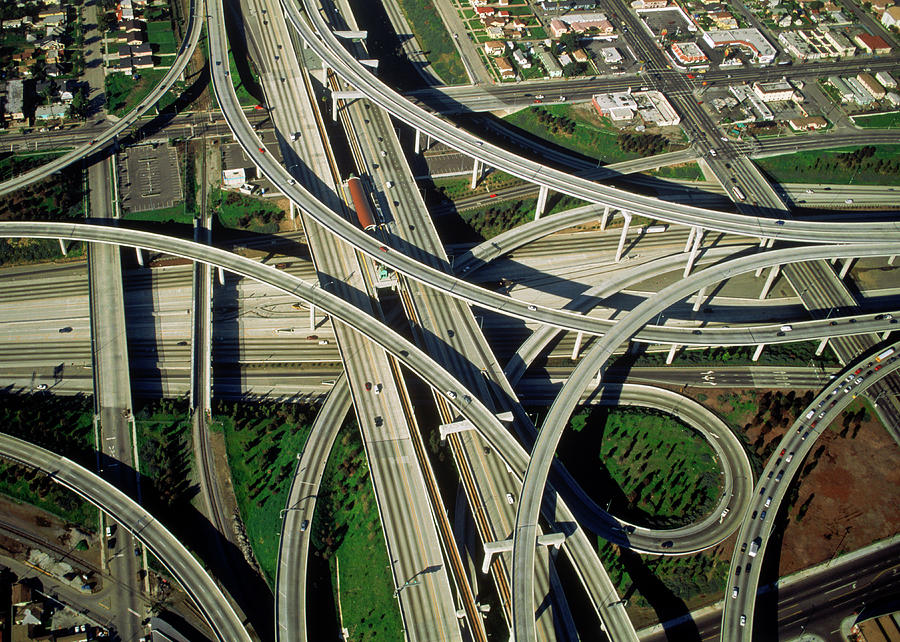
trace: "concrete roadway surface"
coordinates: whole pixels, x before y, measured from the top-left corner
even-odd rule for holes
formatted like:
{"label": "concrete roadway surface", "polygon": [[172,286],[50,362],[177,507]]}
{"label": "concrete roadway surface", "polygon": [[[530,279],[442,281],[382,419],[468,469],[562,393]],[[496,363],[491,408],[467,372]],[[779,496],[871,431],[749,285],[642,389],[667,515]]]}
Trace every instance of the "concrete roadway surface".
{"label": "concrete roadway surface", "polygon": [[84,157],[101,150],[121,133],[129,128],[164,95],[185,70],[199,41],[204,23],[202,19],[203,0],[192,0],[190,7],[185,37],[181,44],[172,66],[160,82],[137,107],[97,137],[67,153],[35,169],[0,183],[0,196],[24,187],[42,179]]}
{"label": "concrete roadway surface", "polygon": [[[362,67],[337,39],[314,6],[308,6],[306,14],[316,31],[315,35],[292,3],[282,2],[285,12],[302,39],[339,75],[380,106],[410,125],[488,165],[562,193],[668,222],[697,226],[710,230],[786,240],[829,243],[864,241],[875,237],[900,239],[900,221],[873,224],[862,222],[849,227],[845,224],[836,225],[823,221],[780,220],[705,210],[679,204],[664,204],[657,199],[634,194],[592,182],[534,162],[485,142],[470,134],[413,105]],[[355,234],[330,222],[330,229],[366,252],[376,250]],[[392,268],[421,279],[425,272],[421,266],[412,270],[402,263],[402,258],[395,255],[384,261]],[[260,167],[276,184],[283,185],[281,173],[257,161]],[[286,195],[303,205],[301,196],[292,190],[285,190]],[[428,282],[438,287],[437,276],[430,274]],[[233,117],[226,107],[226,115],[231,123]]]}
{"label": "concrete roadway surface", "polygon": [[[373,194],[385,222],[378,236],[423,262],[445,271],[449,269],[445,251],[404,156],[392,122],[385,111],[357,102],[342,107],[341,112],[361,175],[368,176],[375,187]],[[512,405],[516,403],[512,389],[502,378],[502,372],[482,331],[466,303],[412,280],[400,279],[401,299],[417,344],[455,375],[498,413],[506,407],[494,405],[490,390],[494,386],[505,391]],[[461,477],[480,540],[490,542],[504,539],[512,527],[514,511],[506,496],[518,495],[518,487],[501,462],[484,452],[484,444],[476,434],[450,436],[449,445]],[[571,639],[577,636],[566,599],[559,582],[548,550],[538,552],[541,559],[535,584],[536,600],[547,605],[537,623],[539,639]],[[508,617],[510,605],[508,564],[501,554],[491,566],[492,577],[504,616]],[[438,400],[441,422],[449,423],[455,418]],[[473,572],[468,574],[472,593],[478,593],[478,583]],[[392,187],[379,190],[377,186],[386,186],[390,180]]]}
{"label": "concrete roadway surface", "polygon": [[[534,609],[525,596],[531,596],[534,558],[533,542],[543,491],[559,440],[582,393],[592,378],[601,379],[603,369],[616,348],[630,338],[651,319],[675,302],[702,288],[717,282],[733,274],[761,267],[759,255],[750,255],[698,272],[662,290],[655,296],[642,303],[619,320],[614,328],[597,343],[573,371],[569,381],[551,407],[536,441],[525,477],[518,513],[513,545],[513,593],[514,633],[518,641],[523,642],[534,638],[533,615]],[[797,254],[797,249],[772,251],[768,253],[768,265],[779,263]],[[772,260],[776,255],[783,257],[782,261]]]}
{"label": "concrete roadway surface", "polygon": [[307,564],[314,511],[321,481],[334,441],[352,405],[350,389],[346,379],[342,374],[338,379],[317,415],[302,451],[297,455],[298,462],[282,516],[282,526],[276,571],[275,604],[276,638],[277,642],[302,642],[308,639],[307,624]]}
{"label": "concrete roadway surface", "polygon": [[99,508],[124,527],[152,551],[193,600],[221,642],[250,642],[250,638],[228,601],[219,589],[214,579],[209,576],[192,555],[163,525],[138,504],[104,480],[69,459],[8,435],[0,434],[0,456],[35,468],[51,476],[53,480],[71,490]]}
{"label": "concrete roadway surface", "polygon": [[[99,474],[117,488],[140,501],[140,485],[136,460],[137,446],[133,440],[132,395],[129,370],[120,248],[106,244],[89,244],[87,261],[90,293],[92,359],[94,380],[95,435],[98,454]],[[133,616],[120,618],[118,634],[125,640],[135,640],[143,635],[142,621],[145,609],[131,587],[147,584],[139,574],[142,569],[141,559],[133,554],[135,541],[126,529],[117,529],[113,537],[103,539],[102,547],[104,563],[117,580],[111,602],[113,610]],[[91,218],[108,220],[115,217],[111,179],[112,160],[108,158],[88,168]],[[110,523],[104,518],[101,525]]]}
{"label": "concrete roadway surface", "polygon": [[[900,367],[900,357],[896,352],[900,347],[900,342],[894,342],[894,354],[879,365],[872,352],[853,363],[817,395],[786,432],[774,452],[785,452],[768,461],[754,489],[754,502],[744,510],[753,512],[749,516],[745,512],[738,536],[739,548],[736,544],[726,587],[727,598],[722,613],[722,640],[748,640],[752,638],[757,586],[766,549],[780,505],[787,493],[791,481],[801,469],[806,456],[814,447],[817,437],[839,416],[843,409],[867,388]],[[748,547],[755,541],[759,546],[758,556],[749,556],[749,550],[743,552],[745,543]],[[746,563],[743,574],[738,576],[738,569]],[[878,352],[889,346],[880,346]]]}
{"label": "concrete roadway surface", "polygon": [[[406,638],[410,640],[461,640],[460,624],[456,616],[456,605],[450,583],[450,565],[444,562],[442,546],[454,546],[439,535],[427,489],[426,477],[415,449],[415,418],[411,415],[403,378],[395,373],[384,350],[340,323],[335,323],[335,335],[343,357],[370,469]],[[253,46],[253,55],[279,137],[282,154],[297,165],[294,175],[302,185],[311,185],[312,194],[333,209],[342,207],[336,193],[339,188],[326,134],[318,127],[311,86],[293,51],[290,35],[277,3],[270,0],[251,0],[244,11],[246,32]],[[368,318],[379,314],[371,299],[369,270],[363,258],[303,212],[302,221],[322,289],[336,292]],[[215,91],[233,96],[232,86],[223,87],[218,73],[213,75]],[[221,15],[221,5],[215,0],[209,4],[210,16]],[[211,47],[224,34],[211,28]],[[298,141],[290,134],[303,131]]]}
{"label": "concrete roadway surface", "polygon": [[[838,631],[843,620],[857,612],[865,605],[893,599],[900,591],[900,541],[895,537],[888,541],[879,543],[781,579],[758,589],[757,598],[769,603],[763,624],[773,636],[776,629],[780,639],[787,640],[799,637],[804,633],[816,635],[825,640],[839,640]],[[729,592],[725,598],[712,607],[693,612],[686,617],[639,631],[641,642],[665,642],[682,636],[705,641],[720,639],[721,611],[725,601],[731,600]]]}

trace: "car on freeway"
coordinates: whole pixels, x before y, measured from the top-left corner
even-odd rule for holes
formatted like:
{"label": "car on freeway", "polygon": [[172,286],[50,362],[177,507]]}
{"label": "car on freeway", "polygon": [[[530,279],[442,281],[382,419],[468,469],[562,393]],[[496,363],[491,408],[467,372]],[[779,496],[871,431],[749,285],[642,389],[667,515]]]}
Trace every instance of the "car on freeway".
{"label": "car on freeway", "polygon": [[759,519],[762,521],[765,519],[767,512],[768,511],[764,510],[762,511],[761,511]]}
{"label": "car on freeway", "polygon": [[301,532],[303,532],[307,530],[309,524],[309,520],[303,520],[300,528]]}
{"label": "car on freeway", "polygon": [[259,152],[264,154],[265,153],[265,149],[261,147],[259,148]]}
{"label": "car on freeway", "polygon": [[454,399],[458,396],[457,395],[454,391],[450,390],[448,390],[446,394],[447,394],[448,398],[453,399]]}
{"label": "car on freeway", "polygon": [[532,305],[529,305],[528,308],[529,311],[535,311],[537,310],[536,306]]}
{"label": "car on freeway", "polygon": [[780,453],[780,456],[784,456],[786,452],[786,448],[783,448]]}
{"label": "car on freeway", "polygon": [[388,248],[384,246],[380,246],[380,248],[379,249],[384,252],[388,252]]}
{"label": "car on freeway", "polygon": [[74,330],[71,326],[67,326],[59,329],[59,333],[70,333]]}
{"label": "car on freeway", "polygon": [[46,390],[48,389],[48,385],[45,383],[41,383],[36,386],[36,390]]}
{"label": "car on freeway", "polygon": [[733,598],[737,598],[737,597],[739,593],[739,588],[740,587],[736,586],[734,588],[733,586],[732,597]]}
{"label": "car on freeway", "polygon": [[671,540],[666,540],[668,541],[664,541],[661,545],[662,548],[671,548],[674,544],[675,543]]}
{"label": "car on freeway", "polygon": [[506,499],[508,504],[512,505],[515,502],[511,493],[506,493]]}
{"label": "car on freeway", "polygon": [[365,387],[366,391],[371,391],[372,387],[372,386],[371,382],[367,382],[369,381],[365,382]]}
{"label": "car on freeway", "polygon": [[785,458],[785,462],[787,463],[790,463],[793,458],[794,454],[794,452],[792,452],[788,454],[789,455]]}
{"label": "car on freeway", "polygon": [[746,625],[746,615],[742,614],[740,617],[740,626],[743,627]]}
{"label": "car on freeway", "polygon": [[770,496],[766,499],[765,503],[765,507],[769,507],[771,504],[773,498]]}

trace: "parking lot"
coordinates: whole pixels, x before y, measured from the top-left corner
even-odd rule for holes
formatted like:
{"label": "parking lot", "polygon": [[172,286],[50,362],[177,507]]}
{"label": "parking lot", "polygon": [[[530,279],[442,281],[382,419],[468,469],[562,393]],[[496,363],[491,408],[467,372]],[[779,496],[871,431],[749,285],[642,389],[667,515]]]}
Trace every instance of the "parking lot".
{"label": "parking lot", "polygon": [[171,207],[183,199],[181,180],[176,148],[165,144],[134,145],[117,153],[118,182],[124,211],[137,212]]}

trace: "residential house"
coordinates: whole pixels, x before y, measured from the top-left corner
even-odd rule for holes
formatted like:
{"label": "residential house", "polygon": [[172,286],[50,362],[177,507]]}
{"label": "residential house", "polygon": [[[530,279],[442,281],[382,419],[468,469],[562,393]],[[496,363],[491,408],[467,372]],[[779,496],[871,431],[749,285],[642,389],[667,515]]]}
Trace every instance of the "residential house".
{"label": "residential house", "polygon": [[719,11],[715,12],[708,12],[707,16],[715,23],[718,28],[727,30],[730,29],[737,29],[739,25],[737,21],[731,13],[727,11]]}
{"label": "residential house", "polygon": [[557,19],[552,19],[550,22],[549,29],[552,37],[557,38],[566,33],[568,33],[569,29],[568,25],[561,20]]}
{"label": "residential house", "polygon": [[153,60],[151,55],[145,55],[141,56],[133,56],[133,65],[134,69],[145,69],[152,68],[154,65]]}
{"label": "residential house", "polygon": [[895,4],[894,0],[872,0],[870,4],[872,12],[879,16],[883,16],[883,15],[887,8]]}
{"label": "residential house", "polygon": [[501,79],[506,80],[516,79],[516,73],[510,62],[505,57],[501,57],[494,60],[496,67],[500,73]]}
{"label": "residential house", "polygon": [[503,54],[506,50],[506,46],[503,41],[495,40],[491,40],[484,43],[484,50],[487,55],[494,56],[498,56]]}
{"label": "residential house", "polygon": [[139,43],[131,46],[131,52],[133,56],[144,56],[152,54],[152,46],[148,43]]}
{"label": "residential house", "polygon": [[519,48],[514,49],[512,56],[515,62],[521,69],[529,69],[532,67],[532,63],[529,61],[527,56]]}
{"label": "residential house", "polygon": [[572,52],[572,57],[576,62],[581,63],[588,63],[590,60],[590,56],[582,49],[577,49]]}

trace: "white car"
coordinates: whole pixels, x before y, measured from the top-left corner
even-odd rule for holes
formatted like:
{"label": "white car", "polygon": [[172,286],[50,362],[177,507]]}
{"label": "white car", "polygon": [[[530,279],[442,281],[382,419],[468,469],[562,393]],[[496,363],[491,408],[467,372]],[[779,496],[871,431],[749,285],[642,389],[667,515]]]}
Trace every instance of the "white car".
{"label": "white car", "polygon": [[746,615],[742,614],[740,617],[740,626],[743,627],[746,625]]}
{"label": "white car", "polygon": [[446,394],[447,394],[447,397],[451,399],[455,399],[457,396],[457,395],[454,391],[450,390],[448,390]]}
{"label": "white car", "polygon": [[508,503],[508,504],[512,505],[514,502],[514,500],[512,494],[508,493],[506,495],[506,499]]}
{"label": "white car", "polygon": [[733,589],[732,594],[732,598],[736,598],[738,596],[739,592],[739,587],[735,586]]}

